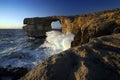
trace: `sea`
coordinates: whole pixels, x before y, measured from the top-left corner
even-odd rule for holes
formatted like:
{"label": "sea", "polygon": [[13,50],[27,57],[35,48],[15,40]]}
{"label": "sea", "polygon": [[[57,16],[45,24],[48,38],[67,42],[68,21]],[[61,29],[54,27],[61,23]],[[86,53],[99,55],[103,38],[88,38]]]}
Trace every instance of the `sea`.
{"label": "sea", "polygon": [[69,33],[65,35],[58,31],[52,31],[46,32],[46,39],[42,38],[38,38],[28,37],[23,29],[0,29],[0,67],[5,67],[3,68],[10,67],[24,67],[30,70],[35,67],[35,66],[43,61],[47,58],[55,54],[57,54],[70,48],[71,46],[71,42],[73,41],[74,37],[75,36],[71,33]]}

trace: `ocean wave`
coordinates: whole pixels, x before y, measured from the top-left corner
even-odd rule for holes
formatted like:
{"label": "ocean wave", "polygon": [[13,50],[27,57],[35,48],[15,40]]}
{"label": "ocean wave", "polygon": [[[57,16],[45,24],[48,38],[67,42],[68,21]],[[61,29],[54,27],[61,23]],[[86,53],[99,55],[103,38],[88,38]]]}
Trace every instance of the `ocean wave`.
{"label": "ocean wave", "polygon": [[7,40],[4,37],[4,39],[0,44],[4,45],[0,47],[3,47],[1,48],[0,49],[1,49],[0,54],[0,67],[4,67],[4,68],[8,66],[15,67],[25,67],[29,69],[30,70],[35,66],[41,62],[48,57],[54,54],[56,54],[65,50],[69,49],[71,46],[71,41],[73,40],[74,36],[74,35],[70,33],[65,35],[60,32],[56,31],[51,31],[46,33],[47,37],[46,40],[42,39],[34,39],[34,38],[32,39],[26,36],[25,33],[19,31],[19,35],[17,34],[18,32],[16,32],[17,36],[15,35]]}

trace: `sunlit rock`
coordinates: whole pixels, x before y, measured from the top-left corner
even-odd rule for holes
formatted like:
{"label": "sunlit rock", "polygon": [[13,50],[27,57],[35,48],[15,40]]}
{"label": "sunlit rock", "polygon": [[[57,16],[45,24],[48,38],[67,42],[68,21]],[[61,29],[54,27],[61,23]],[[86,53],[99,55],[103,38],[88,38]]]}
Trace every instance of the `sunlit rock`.
{"label": "sunlit rock", "polygon": [[80,45],[86,43],[92,38],[93,38],[105,35],[109,35],[115,33],[119,33],[120,31],[119,32],[120,28],[119,30],[120,24],[120,10],[118,7],[117,9],[109,10],[101,12],[91,13],[82,15],[68,16],[55,16],[45,17],[29,18],[24,19],[24,24],[26,25],[22,28],[27,32],[28,36],[35,37],[45,36],[45,33],[48,31],[52,30],[51,23],[55,21],[59,21],[61,25],[62,29],[62,32],[63,34],[72,33],[75,35],[75,38],[73,42],[72,43],[73,45],[71,46],[75,46]]}

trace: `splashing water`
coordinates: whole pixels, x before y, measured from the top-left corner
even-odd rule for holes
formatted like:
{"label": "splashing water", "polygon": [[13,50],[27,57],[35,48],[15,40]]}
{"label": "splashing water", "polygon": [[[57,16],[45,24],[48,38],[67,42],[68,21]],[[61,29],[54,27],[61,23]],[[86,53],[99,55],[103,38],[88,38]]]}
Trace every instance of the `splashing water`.
{"label": "splashing water", "polygon": [[43,45],[39,46],[41,47],[45,47],[48,48],[48,49],[51,54],[55,54],[61,52],[70,48],[71,46],[71,42],[73,41],[74,37],[75,36],[71,33],[65,34],[67,35],[60,33],[62,32],[56,31],[48,31],[50,32],[46,32],[47,37],[46,40]]}
{"label": "splashing water", "polygon": [[[25,67],[29,69],[31,69],[42,61],[46,58],[54,54],[56,54],[65,50],[69,49],[71,46],[71,42],[73,41],[74,35],[70,33],[69,33],[65,35],[58,31],[48,31],[50,32],[46,32],[47,37],[43,44],[42,45],[38,43],[41,43],[41,41],[34,40],[38,42],[37,43],[33,41],[34,42],[29,42],[25,39],[28,39],[27,36],[23,36],[22,34],[20,38],[18,34],[16,37],[16,35],[12,37],[9,37],[7,41],[6,42],[6,38],[5,41],[3,37],[3,40],[2,38],[0,44],[4,46],[1,46],[0,49],[0,64],[1,62],[0,67],[5,67],[11,65],[11,67]],[[19,33],[22,33],[20,32],[16,31]],[[7,46],[9,43],[9,47]],[[7,44],[6,46],[4,45]],[[12,40],[12,44],[11,42]]]}

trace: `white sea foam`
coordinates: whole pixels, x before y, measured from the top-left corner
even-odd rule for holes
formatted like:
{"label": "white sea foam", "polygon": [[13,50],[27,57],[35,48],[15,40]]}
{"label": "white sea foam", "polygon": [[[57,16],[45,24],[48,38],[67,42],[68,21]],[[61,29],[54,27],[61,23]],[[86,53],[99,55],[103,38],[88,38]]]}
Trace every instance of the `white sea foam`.
{"label": "white sea foam", "polygon": [[7,48],[1,52],[0,53],[1,53],[0,62],[0,64],[1,62],[0,67],[6,67],[10,65],[12,67],[25,67],[29,69],[31,69],[42,61],[46,58],[54,54],[56,54],[65,50],[69,49],[71,46],[71,42],[73,41],[74,35],[71,33],[69,33],[65,35],[58,31],[48,31],[50,32],[46,32],[47,37],[44,43],[38,47],[34,48],[36,49],[31,49],[31,45],[33,48],[36,44],[32,46],[30,42],[28,42],[25,40],[26,38],[15,39],[15,42],[14,43],[10,43],[12,44],[16,43],[16,45],[12,47]]}
{"label": "white sea foam", "polygon": [[47,37],[46,40],[43,45],[39,46],[42,47],[46,47],[49,51],[49,53],[54,54],[61,52],[70,48],[71,46],[71,42],[73,41],[74,37],[75,36],[71,33],[65,34],[67,35],[60,33],[62,32],[56,31],[48,31],[50,32],[46,32]]}

